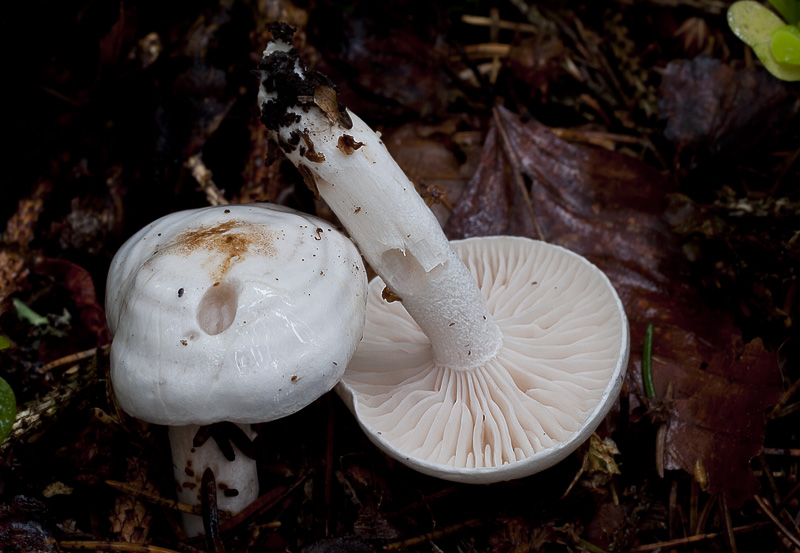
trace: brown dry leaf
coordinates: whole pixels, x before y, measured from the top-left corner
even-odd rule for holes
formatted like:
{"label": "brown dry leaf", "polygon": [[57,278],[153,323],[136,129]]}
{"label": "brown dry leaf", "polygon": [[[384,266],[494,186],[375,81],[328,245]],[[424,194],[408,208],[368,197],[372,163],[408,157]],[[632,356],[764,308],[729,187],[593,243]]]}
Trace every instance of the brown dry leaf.
{"label": "brown dry leaf", "polygon": [[[669,417],[667,468],[681,468],[693,475],[698,458],[708,472],[708,492],[725,492],[732,506],[738,506],[759,488],[747,462],[759,452],[764,439],[764,409],[779,399],[782,386],[775,355],[765,351],[759,341],[741,347],[741,334],[725,314],[713,312],[686,279],[683,254],[662,216],[669,185],[656,170],[630,157],[613,152],[569,145],[536,121],[525,125],[507,109],[496,109],[495,126],[486,143],[478,172],[466,187],[446,229],[451,239],[494,232],[512,232],[557,243],[587,257],[605,271],[616,287],[626,309],[630,323],[632,348],[629,386],[642,397],[640,349],[648,322],[655,325],[653,373],[657,392],[662,398],[670,381],[675,389]],[[530,207],[512,197],[528,193],[523,178],[530,181]],[[487,211],[501,220],[484,223],[481,211]]]}
{"label": "brown dry leaf", "polygon": [[[728,483],[727,496],[737,503],[752,496],[758,489],[753,487],[752,476],[741,483],[738,479],[744,474],[750,475],[749,460],[763,446],[764,434],[763,424],[755,424],[763,420],[764,409],[780,398],[777,379],[765,379],[764,376],[774,373],[777,362],[776,355],[765,351],[759,338],[745,345],[735,344],[712,357],[707,367],[676,366],[672,379],[676,386],[673,407],[676,414],[668,423],[666,468],[672,469],[694,467],[695,472],[704,468],[708,472],[710,491],[717,491],[719,481]],[[728,427],[726,420],[734,421],[736,426]],[[734,432],[735,436],[722,435],[726,432]],[[716,482],[712,489],[711,475]]]}
{"label": "brown dry leaf", "polygon": [[530,205],[526,192],[514,179],[501,145],[498,141],[497,127],[492,127],[487,135],[480,161],[475,173],[464,188],[446,226],[447,235],[452,239],[476,236],[505,234],[538,237],[533,224],[533,220],[525,210],[516,209],[515,206]]}
{"label": "brown dry leaf", "polygon": [[443,136],[451,136],[455,131],[455,124],[445,125],[437,129],[416,124],[407,124],[392,132],[384,140],[389,151],[408,177],[424,195],[430,186],[443,193],[443,197],[431,208],[442,223],[450,216],[450,209],[459,196],[466,180],[461,173],[459,159],[444,141]]}

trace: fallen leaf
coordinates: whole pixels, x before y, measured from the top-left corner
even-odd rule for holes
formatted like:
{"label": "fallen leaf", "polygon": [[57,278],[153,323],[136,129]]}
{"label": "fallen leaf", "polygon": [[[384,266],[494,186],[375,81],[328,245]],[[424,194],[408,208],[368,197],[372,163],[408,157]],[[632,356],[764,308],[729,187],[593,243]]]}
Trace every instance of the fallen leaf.
{"label": "fallen leaf", "polygon": [[455,132],[455,125],[447,125],[442,128],[432,128],[414,124],[407,124],[388,134],[384,139],[387,148],[408,177],[425,196],[428,189],[441,191],[443,197],[431,208],[442,224],[450,215],[450,209],[459,196],[466,180],[460,171],[461,164],[455,153],[445,141]]}
{"label": "fallen leaf", "polygon": [[[662,216],[671,185],[653,168],[622,154],[567,144],[538,122],[521,123],[516,115],[503,108],[496,109],[494,130],[489,133],[476,177],[469,182],[446,228],[450,239],[501,232],[512,232],[562,245],[590,259],[610,276],[624,304],[630,322],[632,350],[628,382],[630,390],[644,398],[641,380],[641,347],[647,323],[655,324],[653,373],[658,396],[663,397],[670,382],[674,387],[674,401],[668,406],[670,418],[667,439],[669,446],[667,468],[681,468],[693,475],[698,458],[708,471],[708,492],[724,492],[734,509],[758,489],[758,482],[747,464],[759,452],[764,439],[764,409],[779,399],[782,387],[775,354],[765,351],[758,340],[742,346],[741,334],[727,314],[716,312],[706,305],[699,291],[690,285],[681,248]],[[511,198],[520,182],[529,182],[530,206]],[[499,219],[483,218],[482,210]]]}
{"label": "fallen leaf", "polygon": [[[712,356],[709,366],[703,368],[677,366],[678,374],[672,374],[675,385],[674,414],[668,424],[666,468],[673,469],[695,466],[699,458],[709,476],[709,491],[718,491],[718,482],[725,482],[728,498],[737,505],[758,491],[751,478],[741,480],[740,475],[750,473],[749,461],[761,448],[765,437],[762,425],[746,423],[763,419],[764,410],[780,398],[780,381],[765,379],[764,375],[772,372],[777,364],[777,354],[764,351],[762,340],[756,339],[745,345],[735,344]],[[735,438],[725,434],[735,431]],[[734,428],[729,421],[734,421]]]}
{"label": "fallen leaf", "polygon": [[[497,127],[492,127],[488,132],[479,164],[474,175],[464,187],[445,228],[446,232],[451,239],[458,239],[473,236],[496,235],[506,234],[537,237],[532,217],[528,216],[527,209],[531,204],[526,192],[507,166],[507,159],[498,140]],[[526,209],[519,209],[520,205],[524,205]]]}

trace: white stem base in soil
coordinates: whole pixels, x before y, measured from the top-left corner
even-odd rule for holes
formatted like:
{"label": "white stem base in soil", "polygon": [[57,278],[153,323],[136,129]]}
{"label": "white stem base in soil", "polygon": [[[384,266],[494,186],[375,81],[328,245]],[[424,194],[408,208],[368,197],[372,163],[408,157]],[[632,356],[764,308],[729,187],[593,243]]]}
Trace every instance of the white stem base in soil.
{"label": "white stem base in soil", "polygon": [[[214,440],[209,438],[201,447],[193,447],[193,440],[200,426],[196,425],[169,426],[169,436],[178,498],[180,502],[192,505],[200,505],[200,493],[202,476],[206,468],[211,468],[215,475],[217,487],[217,508],[235,513],[240,511],[258,497],[258,480],[255,460],[247,457],[234,445],[235,461],[229,461],[225,458]],[[202,517],[183,513],[184,530],[190,538],[204,533]],[[257,434],[247,425],[236,425],[252,440]]]}

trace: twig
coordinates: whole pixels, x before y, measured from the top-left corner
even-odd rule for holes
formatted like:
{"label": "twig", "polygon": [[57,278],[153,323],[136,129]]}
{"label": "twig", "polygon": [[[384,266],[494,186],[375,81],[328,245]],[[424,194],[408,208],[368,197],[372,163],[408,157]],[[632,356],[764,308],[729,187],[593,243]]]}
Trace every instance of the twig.
{"label": "twig", "polygon": [[499,111],[495,108],[494,113],[494,120],[501,137],[503,146],[503,150],[512,168],[512,172],[515,183],[522,194],[525,207],[534,225],[539,240],[545,241],[545,237],[534,211],[530,195],[521,174],[520,169],[521,163],[515,151],[511,146],[510,139],[508,132],[502,120],[499,115]]}
{"label": "twig", "polygon": [[781,417],[781,412],[790,400],[800,389],[800,378],[790,386],[782,396],[778,403],[773,407],[768,415],[768,418],[773,419]]}
{"label": "twig", "polygon": [[772,492],[772,500],[773,504],[778,505],[780,502],[780,495],[775,477],[769,465],[764,450],[757,458],[762,470],[763,475],[766,479],[770,489]]}
{"label": "twig", "polygon": [[383,547],[383,551],[394,551],[401,550],[433,540],[447,536],[460,531],[466,528],[476,528],[483,525],[483,521],[476,519],[471,519],[464,522],[453,525],[434,531],[393,543],[388,544]]}
{"label": "twig", "polygon": [[[496,24],[500,29],[534,34],[538,32],[538,27],[529,23],[513,22],[503,20],[499,20]],[[488,27],[492,25],[492,19],[484,16],[462,15],[461,21],[467,24],[471,25]]]}
{"label": "twig", "polygon": [[81,361],[94,356],[102,349],[108,350],[110,346],[106,346],[103,348],[94,348],[80,352],[71,354],[52,361],[36,369],[38,374],[44,374],[56,368],[67,364],[80,362]]}
{"label": "twig", "polygon": [[222,525],[221,530],[224,534],[253,517],[270,509],[282,501],[302,483],[306,480],[311,473],[309,472],[297,480],[291,487],[287,488],[283,486],[276,488],[262,495],[244,509],[232,517]]}
{"label": "twig", "polygon": [[736,543],[733,531],[733,527],[731,518],[730,511],[727,505],[727,501],[724,494],[719,494],[720,508],[722,516],[723,526],[725,531],[724,535],[727,543],[730,549],[731,553],[738,553],[738,549]]}
{"label": "twig", "polygon": [[[500,20],[499,13],[499,9],[495,6],[490,9],[490,18],[491,22],[490,29],[490,41],[493,43],[499,43],[499,33],[500,29],[499,24]],[[495,54],[492,58],[489,81],[493,86],[496,82],[501,68],[500,56]]]}
{"label": "twig", "polygon": [[780,532],[782,538],[793,546],[796,550],[800,550],[800,539],[784,526],[771,510],[765,500],[757,495],[754,498],[764,513],[776,527]]}
{"label": "twig", "polygon": [[35,441],[46,425],[54,421],[58,415],[70,407],[75,399],[86,389],[96,382],[97,362],[91,362],[86,369],[66,376],[60,384],[41,398],[32,400],[26,403],[23,409],[18,412],[9,436],[6,441],[0,444],[0,457],[12,445]]}
{"label": "twig", "polygon": [[[630,549],[628,553],[644,553],[663,549],[664,550],[675,547],[690,545],[722,536],[722,532],[713,532],[715,533],[700,534],[683,538],[642,545]],[[734,534],[756,531],[765,528],[769,523],[764,522],[760,522],[749,525],[733,528],[732,530]]]}
{"label": "twig", "polygon": [[[151,491],[121,482],[107,479],[106,484],[119,491],[139,498],[151,503],[167,508],[190,514],[202,515],[202,510],[200,506],[188,504],[165,498]],[[225,517],[231,517],[232,513],[225,511],[218,511]]]}
{"label": "twig", "polygon": [[496,59],[500,57],[505,57],[509,55],[511,48],[510,44],[506,44],[490,42],[491,43],[485,43],[468,45],[464,47],[464,52],[473,59],[488,58],[492,58]]}
{"label": "twig", "polygon": [[616,133],[612,133],[603,131],[596,131],[567,128],[559,128],[553,127],[549,129],[558,137],[569,142],[576,143],[584,143],[602,147],[606,149],[613,150],[617,144],[634,144],[646,148],[652,148],[646,139],[640,137]]}
{"label": "twig", "polygon": [[224,196],[213,180],[211,171],[206,167],[199,153],[190,157],[185,163],[185,167],[189,169],[193,177],[198,183],[201,189],[206,195],[207,200],[211,206],[228,205],[229,201]]}
{"label": "twig", "polygon": [[57,542],[59,547],[63,549],[77,551],[113,551],[137,553],[180,553],[172,549],[169,549],[157,546],[131,543],[127,542],[95,541],[87,541],[82,540],[78,541],[63,541]]}
{"label": "twig", "polygon": [[699,535],[705,528],[706,526],[712,510],[716,502],[711,500],[708,500],[703,507],[703,508],[699,515],[696,525],[693,530],[695,534]]}
{"label": "twig", "polygon": [[217,508],[217,487],[214,472],[209,466],[204,472],[201,481],[201,505],[203,513],[203,526],[206,536],[206,542],[210,553],[225,553],[225,548],[222,540],[219,521],[219,512]]}
{"label": "twig", "polygon": [[777,507],[781,507],[787,503],[800,489],[800,481],[784,496],[778,504]]}

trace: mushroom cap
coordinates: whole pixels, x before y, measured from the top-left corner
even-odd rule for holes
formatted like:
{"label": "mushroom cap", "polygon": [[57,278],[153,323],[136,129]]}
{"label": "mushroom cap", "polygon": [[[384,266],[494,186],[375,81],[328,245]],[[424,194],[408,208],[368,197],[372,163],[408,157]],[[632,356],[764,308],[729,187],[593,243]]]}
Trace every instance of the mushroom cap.
{"label": "mushroom cap", "polygon": [[423,473],[449,480],[472,483],[487,483],[523,477],[548,468],[566,457],[591,435],[614,404],[622,384],[629,355],[628,323],[620,300],[605,274],[584,258],[561,247],[520,237],[484,237],[452,242],[453,247],[475,277],[488,308],[503,333],[503,344],[496,356],[486,364],[464,368],[440,367],[433,361],[431,343],[399,303],[387,303],[380,298],[384,285],[378,277],[370,283],[365,334],[337,389],[370,439],[388,455]]}
{"label": "mushroom cap", "polygon": [[111,378],[117,401],[126,412],[150,422],[169,425],[204,424],[226,421],[246,424],[269,421],[296,412],[332,388],[339,380],[363,333],[367,283],[366,272],[356,247],[327,221],[268,203],[212,207],[173,213],[153,222],[132,236],[115,255],[108,275],[106,308],[109,327],[114,337],[111,349]]}

